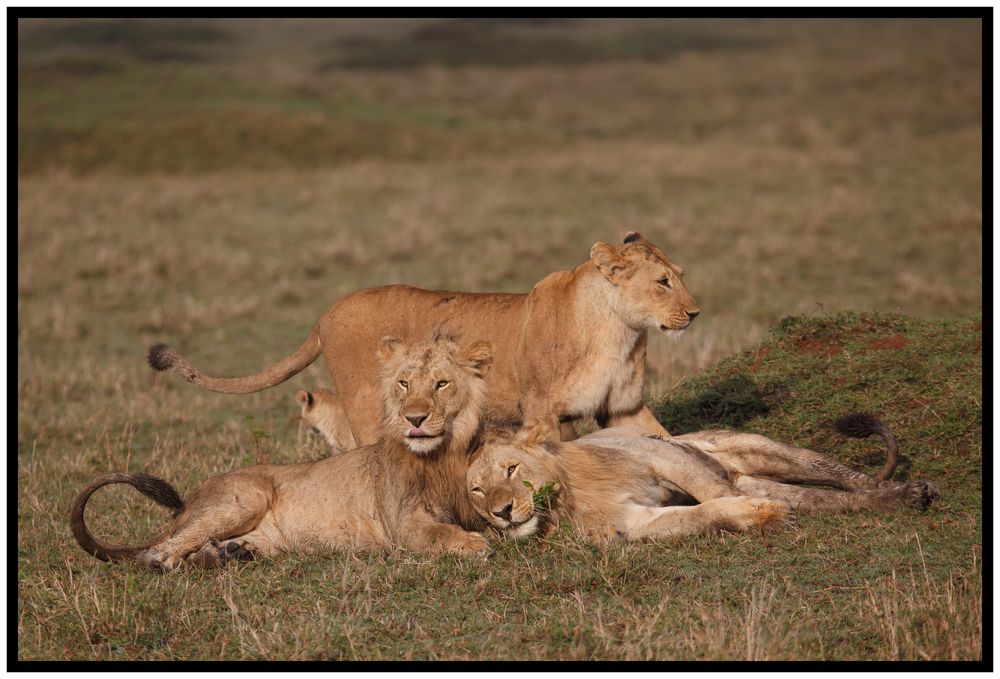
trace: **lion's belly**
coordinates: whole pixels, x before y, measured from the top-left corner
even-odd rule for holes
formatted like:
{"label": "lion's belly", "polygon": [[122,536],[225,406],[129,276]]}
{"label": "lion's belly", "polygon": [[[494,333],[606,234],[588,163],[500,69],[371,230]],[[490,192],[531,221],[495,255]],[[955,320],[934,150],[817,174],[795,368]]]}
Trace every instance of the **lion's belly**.
{"label": "lion's belly", "polygon": [[390,539],[375,515],[373,492],[362,480],[366,478],[363,466],[365,450],[361,449],[344,453],[318,462],[309,472],[284,479],[276,486],[277,496],[269,512],[270,523],[288,550],[311,551],[334,547],[366,547],[390,544]]}

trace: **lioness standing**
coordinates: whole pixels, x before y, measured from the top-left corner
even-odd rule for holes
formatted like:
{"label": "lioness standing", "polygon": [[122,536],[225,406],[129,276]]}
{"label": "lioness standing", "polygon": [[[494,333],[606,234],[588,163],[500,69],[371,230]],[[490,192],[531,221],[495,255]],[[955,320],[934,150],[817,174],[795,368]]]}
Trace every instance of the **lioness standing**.
{"label": "lioness standing", "polygon": [[319,319],[298,351],[254,375],[234,379],[206,376],[170,347],[161,343],[150,348],[149,364],[157,370],[171,369],[201,388],[224,393],[249,393],[276,386],[305,368],[322,353],[348,421],[352,440],[338,441],[341,449],[373,443],[378,438],[379,400],[375,349],[381,336],[392,335],[409,342],[429,335],[442,324],[450,331],[465,336],[487,337],[496,347],[496,365],[488,376],[484,417],[490,425],[513,425],[533,418],[556,430],[560,421],[594,415],[601,427],[635,425],[650,433],[668,434],[642,400],[647,330],[684,331],[700,311],[682,280],[682,271],[660,249],[638,233],[629,232],[619,248],[600,241],[591,248],[590,259],[573,270],[553,272],[524,294],[446,292],[399,285],[385,286],[351,293],[332,305]]}

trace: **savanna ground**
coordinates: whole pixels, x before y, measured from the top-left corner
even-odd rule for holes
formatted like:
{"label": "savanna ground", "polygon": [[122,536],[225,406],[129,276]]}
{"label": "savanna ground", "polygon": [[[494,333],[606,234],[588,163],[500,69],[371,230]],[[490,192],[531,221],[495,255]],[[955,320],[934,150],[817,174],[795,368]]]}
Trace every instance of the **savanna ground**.
{"label": "savanna ground", "polygon": [[[18,659],[976,659],[982,657],[982,40],[978,20],[498,22],[452,21],[23,21],[18,22],[17,655]],[[704,313],[678,344],[652,337],[646,390],[662,422],[676,433],[724,424],[816,448],[872,473],[882,464],[879,444],[841,439],[818,424],[855,409],[874,411],[896,431],[905,459],[896,477],[931,478],[942,496],[928,512],[805,518],[798,529],[767,535],[717,535],[672,542],[591,546],[564,529],[551,540],[500,544],[488,561],[394,553],[335,553],[163,576],[96,561],[77,548],[66,527],[70,500],[90,477],[113,470],[147,471],[190,492],[203,478],[258,461],[296,461],[324,454],[320,445],[296,443],[295,390],[327,385],[320,363],[272,391],[238,398],[208,393],[145,367],[147,345],[163,339],[216,375],[250,373],[295,349],[326,305],[351,290],[395,281],[451,289],[524,291],[550,271],[580,264],[596,240],[618,241],[627,229],[639,229],[681,264]],[[128,543],[153,532],[165,517],[128,490],[111,488],[96,496],[87,515],[96,534]]]}

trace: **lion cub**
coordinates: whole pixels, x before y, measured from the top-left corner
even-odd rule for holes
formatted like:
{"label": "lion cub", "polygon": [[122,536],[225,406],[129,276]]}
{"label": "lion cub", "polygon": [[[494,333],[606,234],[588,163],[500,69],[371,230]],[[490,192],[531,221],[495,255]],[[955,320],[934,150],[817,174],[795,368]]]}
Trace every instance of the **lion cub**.
{"label": "lion cub", "polygon": [[300,443],[310,434],[322,436],[335,454],[357,447],[350,429],[349,421],[341,403],[335,394],[325,389],[317,389],[313,391],[300,390],[295,395],[295,399],[301,405],[299,436]]}
{"label": "lion cub", "polygon": [[[82,490],[72,506],[70,521],[74,536],[83,549],[101,560],[134,560],[147,567],[167,571],[186,565],[211,565],[273,553],[345,547],[363,548],[397,546],[420,551],[447,551],[467,554],[488,552],[488,543],[479,530],[486,528],[464,489],[469,447],[479,431],[479,416],[485,396],[484,376],[492,360],[493,346],[483,340],[462,348],[451,338],[438,337],[406,348],[398,339],[384,338],[380,345],[382,406],[381,435],[376,444],[314,462],[282,465],[258,465],[212,478],[183,502],[167,482],[142,474],[112,474],[99,477]],[[83,519],[86,502],[97,489],[110,483],[127,483],[176,513],[169,529],[150,543],[136,547],[109,547],[92,538]]]}
{"label": "lion cub", "polygon": [[[549,532],[562,519],[568,519],[592,539],[606,539],[618,536],[629,540],[729,530],[737,531],[793,523],[796,512],[843,511],[866,508],[885,509],[906,506],[925,509],[937,494],[934,484],[926,481],[896,483],[870,478],[814,451],[783,445],[761,436],[717,430],[664,439],[647,435],[635,428],[603,429],[570,443],[547,442],[538,427],[527,427],[514,435],[502,434],[489,438],[471,462],[467,476],[469,495],[481,516],[502,532],[516,539]],[[840,420],[840,431],[860,438],[876,432],[890,442],[890,460],[879,476],[890,476],[895,466],[895,442],[883,424],[868,416],[854,416]],[[824,485],[842,489],[835,491],[794,486],[779,481]]]}

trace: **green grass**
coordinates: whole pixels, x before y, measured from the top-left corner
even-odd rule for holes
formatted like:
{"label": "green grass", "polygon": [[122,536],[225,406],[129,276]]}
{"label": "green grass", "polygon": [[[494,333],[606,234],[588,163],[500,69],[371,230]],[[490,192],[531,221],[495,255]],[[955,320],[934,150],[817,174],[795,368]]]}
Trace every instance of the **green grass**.
{"label": "green grass", "polygon": [[[289,556],[220,570],[159,575],[95,561],[70,545],[65,528],[65,504],[89,476],[105,469],[142,468],[166,475],[188,492],[205,473],[251,462],[239,449],[267,453],[274,462],[300,456],[287,434],[251,423],[228,432],[200,434],[221,444],[202,451],[198,435],[161,433],[150,449],[136,444],[137,437],[109,435],[82,455],[46,460],[22,443],[19,485],[19,653],[21,658],[211,659],[216,658],[367,659],[499,658],[628,659],[976,659],[982,654],[982,440],[980,319],[925,321],[899,316],[846,314],[784,320],[767,340],[687,382],[658,409],[666,425],[676,432],[724,423],[821,450],[871,473],[881,466],[880,445],[843,439],[818,426],[823,420],[858,409],[877,412],[898,434],[904,461],[896,478],[929,478],[938,483],[942,497],[929,511],[805,518],[797,529],[769,535],[722,535],[653,543],[588,545],[566,527],[546,541],[502,542],[488,560],[340,551],[327,556]],[[126,490],[96,497],[90,515],[96,531],[124,540],[153,532],[158,519]],[[749,406],[745,393],[718,387],[736,378],[751,384],[760,403]],[[154,391],[164,396],[190,388],[158,379]],[[32,426],[18,427],[28,440],[36,440]]]}
{"label": "green grass", "polygon": [[[23,659],[198,658],[975,658],[981,656],[982,43],[978,21],[590,21],[487,24],[406,20],[137,22],[48,19],[18,23],[18,657]],[[277,389],[238,398],[208,393],[148,370],[143,356],[150,343],[167,340],[209,373],[245,375],[290,352],[329,304],[352,290],[394,282],[464,290],[524,291],[553,270],[577,266],[597,240],[614,241],[637,228],[679,263],[703,313],[679,343],[651,336],[646,386],[649,399],[671,432],[726,424],[815,448],[869,472],[881,466],[877,444],[841,439],[818,424],[852,410],[872,410],[894,427],[905,459],[898,474],[932,478],[943,494],[929,513],[812,518],[785,534],[709,536],[675,543],[590,546],[564,530],[548,542],[503,543],[487,562],[379,553],[286,558],[215,572],[162,577],[97,562],[78,549],[67,532],[68,503],[88,479],[113,470],[145,471],[169,479],[185,494],[209,476],[259,461],[293,462],[324,454],[321,446],[296,444],[295,390],[329,385],[319,362]],[[128,490],[110,487],[95,497],[89,516],[100,536],[124,541],[153,533],[164,517]]]}

